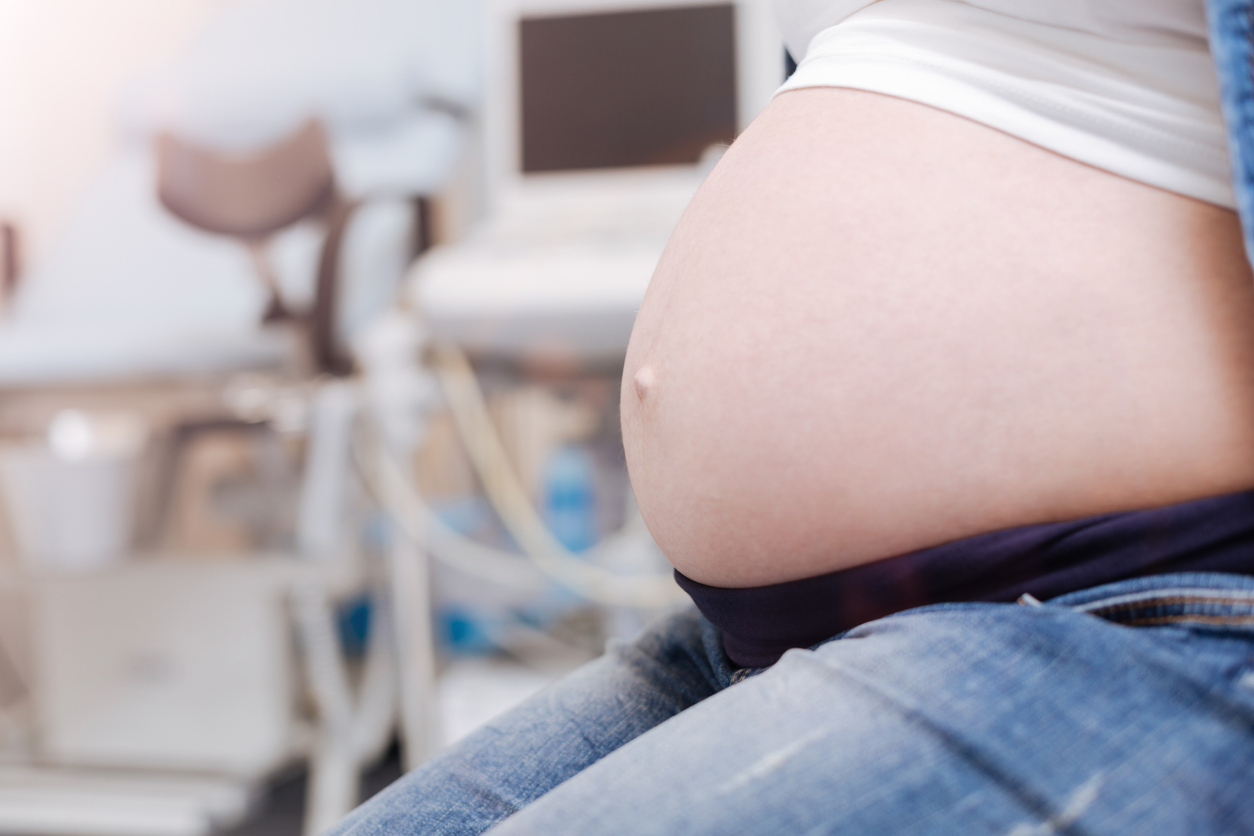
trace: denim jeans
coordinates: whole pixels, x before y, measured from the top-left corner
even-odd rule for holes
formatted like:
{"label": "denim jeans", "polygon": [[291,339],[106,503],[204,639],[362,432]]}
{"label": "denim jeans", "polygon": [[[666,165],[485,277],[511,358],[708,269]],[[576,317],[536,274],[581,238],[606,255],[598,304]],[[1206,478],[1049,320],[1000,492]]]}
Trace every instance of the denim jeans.
{"label": "denim jeans", "polygon": [[632,643],[619,646],[406,776],[330,831],[334,834],[550,834],[999,834],[1229,834],[1254,832],[1254,578],[1223,574],[1175,574],[1125,581],[1061,596],[1044,604],[945,604],[923,607],[867,623],[808,650],[792,650],[768,670],[739,672],[728,667],[715,630],[691,609],[669,615]]}
{"label": "denim jeans", "polygon": [[1206,0],[1210,47],[1221,89],[1221,105],[1229,142],[1231,172],[1237,207],[1242,223],[1247,256],[1254,264],[1254,0]]}

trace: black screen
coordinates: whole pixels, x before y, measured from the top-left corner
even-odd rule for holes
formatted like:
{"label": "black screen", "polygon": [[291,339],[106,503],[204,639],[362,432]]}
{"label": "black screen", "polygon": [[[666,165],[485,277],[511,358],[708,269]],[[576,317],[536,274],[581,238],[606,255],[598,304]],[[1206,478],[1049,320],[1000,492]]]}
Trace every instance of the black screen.
{"label": "black screen", "polygon": [[528,18],[520,22],[522,158],[524,172],[535,172],[696,162],[708,146],[733,140],[737,126],[734,7],[729,4],[568,16]]}

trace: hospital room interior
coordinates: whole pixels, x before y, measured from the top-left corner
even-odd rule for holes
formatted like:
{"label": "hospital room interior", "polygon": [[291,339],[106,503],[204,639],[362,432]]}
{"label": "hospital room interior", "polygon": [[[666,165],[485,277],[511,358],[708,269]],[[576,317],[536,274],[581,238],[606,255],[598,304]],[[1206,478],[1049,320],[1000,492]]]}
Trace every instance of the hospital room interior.
{"label": "hospital room interior", "polygon": [[784,80],[792,64],[765,0],[0,0],[0,609],[0,833],[63,836],[317,835],[397,777],[686,599],[640,517],[628,479],[619,422],[619,384],[635,314],[670,232],[711,167]]}

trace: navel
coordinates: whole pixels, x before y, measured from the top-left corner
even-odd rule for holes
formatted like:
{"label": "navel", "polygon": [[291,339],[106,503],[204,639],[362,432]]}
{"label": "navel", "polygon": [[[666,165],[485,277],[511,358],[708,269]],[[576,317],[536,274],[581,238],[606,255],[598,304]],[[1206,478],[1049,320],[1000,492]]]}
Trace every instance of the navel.
{"label": "navel", "polygon": [[638,370],[633,379],[635,390],[639,400],[644,401],[648,395],[656,387],[656,375],[651,366],[643,366]]}

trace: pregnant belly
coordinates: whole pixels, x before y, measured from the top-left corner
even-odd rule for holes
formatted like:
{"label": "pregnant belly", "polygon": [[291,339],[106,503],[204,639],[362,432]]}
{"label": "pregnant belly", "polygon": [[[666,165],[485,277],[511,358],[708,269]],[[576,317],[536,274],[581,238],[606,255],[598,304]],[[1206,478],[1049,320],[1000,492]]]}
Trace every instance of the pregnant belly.
{"label": "pregnant belly", "polygon": [[1254,486],[1254,292],[1235,213],[1106,174],[953,115],[896,99],[848,90],[811,88],[780,95],[727,153],[693,201],[662,257],[634,328],[624,376],[622,415],[628,465],[643,517],[671,563],[695,580],[718,586],[751,586],[811,576],[998,528],[1165,504]]}

